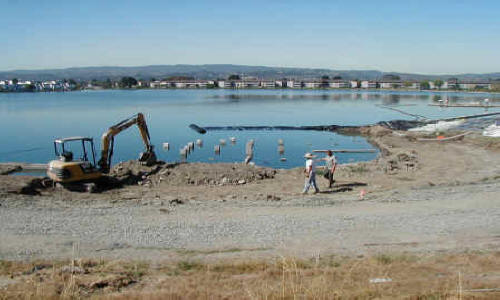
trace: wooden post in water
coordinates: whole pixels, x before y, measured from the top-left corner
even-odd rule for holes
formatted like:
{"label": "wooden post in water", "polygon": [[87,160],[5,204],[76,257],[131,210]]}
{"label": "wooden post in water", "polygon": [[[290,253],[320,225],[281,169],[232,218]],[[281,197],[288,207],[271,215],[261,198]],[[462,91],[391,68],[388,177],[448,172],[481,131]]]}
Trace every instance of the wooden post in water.
{"label": "wooden post in water", "polygon": [[185,160],[187,157],[187,152],[185,148],[184,146],[184,148],[180,149],[179,153],[181,157],[182,160]]}
{"label": "wooden post in water", "polygon": [[254,153],[254,140],[252,139],[248,141],[246,145],[246,153],[245,164],[247,164],[253,159]]}
{"label": "wooden post in water", "polygon": [[278,148],[278,152],[280,155],[284,155],[285,151],[284,145],[279,145]]}

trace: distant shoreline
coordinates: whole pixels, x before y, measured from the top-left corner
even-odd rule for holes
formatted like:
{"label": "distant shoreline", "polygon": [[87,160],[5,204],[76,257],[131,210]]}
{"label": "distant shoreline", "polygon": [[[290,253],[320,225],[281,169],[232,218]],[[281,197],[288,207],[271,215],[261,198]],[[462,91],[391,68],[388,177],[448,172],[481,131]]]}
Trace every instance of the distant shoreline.
{"label": "distant shoreline", "polygon": [[160,90],[164,91],[179,90],[222,90],[243,91],[245,90],[250,91],[263,90],[268,91],[272,90],[279,91],[336,91],[359,92],[379,92],[383,91],[388,92],[406,92],[429,93],[458,93],[481,94],[500,94],[500,91],[478,91],[456,90],[427,90],[405,89],[375,89],[353,88],[129,88],[115,88],[111,89],[89,89],[75,90],[75,92],[80,91],[93,91],[116,90],[130,91],[149,90]]}
{"label": "distant shoreline", "polygon": [[439,94],[446,93],[455,93],[478,94],[488,94],[495,95],[500,94],[500,91],[479,91],[457,90],[427,90],[405,89],[384,89],[362,88],[85,88],[81,89],[60,91],[0,91],[0,94],[6,93],[4,94],[49,93],[81,92],[92,91],[129,91],[152,90],[170,91],[175,90],[215,90],[250,91],[250,90],[254,91],[259,90],[268,91],[272,90],[279,91],[334,91],[359,92],[405,92],[428,93],[435,93]]}

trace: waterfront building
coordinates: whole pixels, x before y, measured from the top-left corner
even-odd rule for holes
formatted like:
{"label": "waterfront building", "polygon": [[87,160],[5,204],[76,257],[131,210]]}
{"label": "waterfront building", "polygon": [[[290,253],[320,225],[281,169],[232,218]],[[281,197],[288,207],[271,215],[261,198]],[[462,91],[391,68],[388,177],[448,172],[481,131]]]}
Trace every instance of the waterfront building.
{"label": "waterfront building", "polygon": [[349,81],[341,80],[331,80],[333,81],[328,81],[326,87],[331,88],[350,88],[350,86],[351,86]]}
{"label": "waterfront building", "polygon": [[361,82],[361,88],[369,89],[373,89],[377,88],[377,82],[375,81],[368,80],[364,80],[362,81]]}
{"label": "waterfront building", "polygon": [[243,82],[243,87],[246,88],[259,88],[261,82],[257,80],[246,80],[241,82]]}
{"label": "waterfront building", "polygon": [[403,83],[399,80],[384,79],[379,81],[378,80],[378,84],[379,88],[386,89],[394,89],[401,88],[402,84]]}
{"label": "waterfront building", "polygon": [[275,88],[276,86],[276,82],[272,80],[264,80],[266,81],[261,81],[260,83],[260,87],[265,88]]}
{"label": "waterfront building", "polygon": [[310,89],[319,88],[321,87],[322,82],[318,81],[305,81],[304,83],[303,81],[302,87]]}
{"label": "waterfront building", "polygon": [[459,81],[458,84],[459,89],[470,90],[490,90],[491,88],[491,84],[490,82],[480,81]]}

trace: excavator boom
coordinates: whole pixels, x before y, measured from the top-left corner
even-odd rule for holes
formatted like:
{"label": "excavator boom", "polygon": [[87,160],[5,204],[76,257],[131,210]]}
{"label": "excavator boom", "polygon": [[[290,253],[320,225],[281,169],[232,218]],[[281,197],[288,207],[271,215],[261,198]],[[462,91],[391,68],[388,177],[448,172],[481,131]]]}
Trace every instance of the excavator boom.
{"label": "excavator boom", "polygon": [[108,173],[110,169],[114,145],[114,137],[131,126],[135,124],[138,126],[145,148],[145,152],[141,153],[139,160],[151,164],[156,162],[156,156],[153,149],[153,146],[150,141],[150,137],[147,125],[146,124],[144,116],[141,112],[112,126],[102,135],[101,142],[101,157],[98,163],[99,167],[103,173]]}

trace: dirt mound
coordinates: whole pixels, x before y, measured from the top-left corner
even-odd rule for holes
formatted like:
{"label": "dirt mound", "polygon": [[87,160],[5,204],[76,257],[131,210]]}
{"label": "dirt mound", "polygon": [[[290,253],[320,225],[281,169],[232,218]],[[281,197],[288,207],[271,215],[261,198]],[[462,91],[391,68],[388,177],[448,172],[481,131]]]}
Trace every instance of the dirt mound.
{"label": "dirt mound", "polygon": [[132,160],[130,161],[122,162],[114,166],[109,173],[109,177],[115,179],[118,183],[123,184],[133,185],[146,179],[150,176],[157,173],[161,169],[166,168],[173,167],[173,165],[166,164],[165,162],[159,161],[155,165],[149,166],[145,165],[138,161]]}
{"label": "dirt mound", "polygon": [[124,184],[135,184],[144,185],[155,184],[186,185],[217,185],[244,184],[260,180],[274,178],[277,171],[273,169],[260,167],[238,163],[220,163],[216,164],[204,163],[180,163],[174,164],[160,163],[150,167],[142,165],[136,161],[129,161],[116,165],[113,169],[110,174]]}
{"label": "dirt mound", "polygon": [[368,126],[360,127],[359,130],[360,133],[365,136],[376,137],[381,137],[386,135],[392,133],[392,130],[388,129],[385,127],[378,125],[374,125],[376,126]]}
{"label": "dirt mound", "polygon": [[349,127],[347,127],[337,130],[339,133],[347,135],[361,135],[369,137],[382,137],[392,132],[392,130],[380,125],[373,125],[369,126]]}

